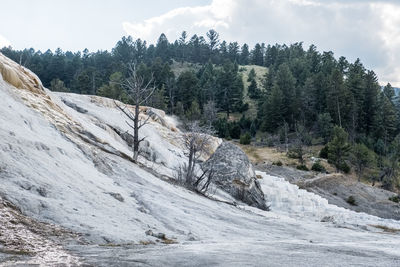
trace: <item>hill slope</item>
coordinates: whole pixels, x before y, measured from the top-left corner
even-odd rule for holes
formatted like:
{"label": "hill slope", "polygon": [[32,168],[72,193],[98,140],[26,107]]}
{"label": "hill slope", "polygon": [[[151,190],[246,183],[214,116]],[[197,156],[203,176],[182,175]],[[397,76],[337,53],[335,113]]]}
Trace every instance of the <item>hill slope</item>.
{"label": "hill slope", "polygon": [[[396,232],[400,225],[399,221],[387,220],[361,213],[356,213],[327,204],[326,200],[279,179],[259,172],[261,187],[269,200],[272,210],[268,212],[237,202],[228,195],[217,190],[214,196],[218,201],[199,195],[167,181],[174,176],[174,168],[186,160],[179,139],[180,134],[173,119],[159,112],[143,130],[142,134],[148,137],[150,157],[140,157],[140,164],[133,164],[130,160],[131,150],[119,134],[128,130],[125,119],[111,100],[100,97],[52,93],[42,87],[34,75],[6,58],[0,54],[0,63],[8,66],[7,73],[19,78],[20,83],[9,83],[3,71],[0,80],[0,196],[16,205],[24,214],[36,220],[53,223],[83,235],[86,243],[59,240],[62,246],[81,261],[98,266],[143,265],[260,265],[318,266],[349,265],[354,264],[391,266],[400,265],[399,236]],[[0,253],[0,261],[14,262]],[[383,235],[384,229],[392,229],[393,233]],[[221,141],[215,138],[214,150]]]}

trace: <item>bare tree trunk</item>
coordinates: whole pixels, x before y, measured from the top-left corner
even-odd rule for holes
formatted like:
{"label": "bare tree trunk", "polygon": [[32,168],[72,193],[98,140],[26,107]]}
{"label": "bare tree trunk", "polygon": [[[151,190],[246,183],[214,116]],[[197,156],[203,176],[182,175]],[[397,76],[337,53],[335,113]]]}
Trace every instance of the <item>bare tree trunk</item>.
{"label": "bare tree trunk", "polygon": [[339,122],[339,126],[342,127],[341,118],[340,108],[338,99],[338,95],[336,98],[337,107],[338,115]]}
{"label": "bare tree trunk", "polygon": [[193,149],[191,149],[189,153],[188,161],[188,165],[186,181],[188,184],[192,185],[192,181],[194,170],[193,172],[194,166],[194,153],[195,153]]}
{"label": "bare tree trunk", "polygon": [[284,123],[284,127],[285,143],[285,152],[288,153],[288,125],[285,121]]}
{"label": "bare tree trunk", "polygon": [[139,151],[139,143],[140,145],[139,138],[139,106],[137,103],[135,106],[134,129],[134,146],[133,153],[134,151],[133,158],[134,162],[137,162]]}
{"label": "bare tree trunk", "polygon": [[[117,108],[121,111],[128,117],[130,122],[126,121],[127,125],[132,128],[134,132],[133,139],[134,139],[133,146],[133,158],[132,160],[136,163],[138,159],[139,151],[139,146],[141,142],[146,138],[144,137],[139,140],[139,132],[140,128],[147,124],[150,118],[148,115],[147,119],[143,120],[139,119],[140,111],[140,105],[145,104],[155,91],[155,86],[150,87],[150,85],[153,81],[153,74],[150,80],[146,84],[143,77],[138,75],[137,74],[134,64],[130,64],[129,67],[129,77],[121,84],[127,91],[131,101],[135,106],[135,111],[132,113],[126,105],[124,107],[120,106],[117,102],[114,102]],[[131,124],[133,121],[133,125]]]}
{"label": "bare tree trunk", "polygon": [[95,73],[93,70],[92,75],[92,93],[95,94],[96,94],[96,90],[95,79]]}

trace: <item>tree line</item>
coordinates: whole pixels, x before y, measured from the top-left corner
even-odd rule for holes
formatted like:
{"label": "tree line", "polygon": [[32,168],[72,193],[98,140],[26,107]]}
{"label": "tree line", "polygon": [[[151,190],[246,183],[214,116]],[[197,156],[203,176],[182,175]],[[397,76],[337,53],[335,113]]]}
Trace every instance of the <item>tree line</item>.
{"label": "tree line", "polygon": [[[216,31],[210,29],[205,37],[196,35],[189,38],[184,31],[177,40],[170,42],[163,33],[154,45],[140,39],[135,40],[130,36],[121,38],[111,51],[90,52],[86,49],[81,52],[63,52],[60,48],[53,52],[49,50],[43,53],[32,48],[18,51],[8,47],[1,49],[2,53],[32,70],[39,76],[45,87],[55,91],[64,91],[82,94],[95,94],[129,102],[126,91],[121,85],[128,75],[128,64],[135,63],[138,74],[146,80],[152,79],[156,91],[145,104],[161,109],[189,120],[200,120],[214,126],[219,136],[227,138],[238,138],[245,133],[254,137],[258,131],[281,135],[293,133],[294,139],[299,125],[312,136],[313,140],[322,144],[332,143],[339,130],[334,130],[336,125],[345,132],[346,141],[352,146],[360,143],[373,154],[381,171],[378,176],[386,175],[397,176],[398,160],[389,171],[384,169],[389,165],[388,160],[396,154],[396,144],[400,130],[400,103],[390,83],[383,87],[379,85],[377,75],[371,70],[366,69],[358,58],[355,62],[350,62],[344,57],[335,58],[333,52],[319,52],[313,44],[305,50],[302,43],[287,45],[268,45],[258,43],[251,48],[246,44],[240,45],[236,42],[221,41]],[[243,65],[256,65],[266,67],[268,71],[260,78],[252,68],[247,78],[248,86],[243,80]],[[251,117],[244,115],[252,102],[257,108],[257,116]],[[243,114],[238,120],[229,119],[232,113]]]}

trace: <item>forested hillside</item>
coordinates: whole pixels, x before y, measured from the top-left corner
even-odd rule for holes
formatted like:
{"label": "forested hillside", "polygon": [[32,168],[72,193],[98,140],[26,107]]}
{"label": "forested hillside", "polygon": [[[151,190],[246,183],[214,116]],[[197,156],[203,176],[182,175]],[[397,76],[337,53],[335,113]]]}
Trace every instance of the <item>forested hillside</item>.
{"label": "forested hillside", "polygon": [[83,94],[94,94],[129,102],[129,98],[121,85],[127,74],[127,64],[135,63],[139,74],[150,80],[153,75],[157,90],[147,104],[188,120],[199,120],[213,125],[220,137],[237,139],[244,136],[269,144],[276,142],[291,143],[294,156],[302,160],[303,146],[314,144],[327,144],[320,156],[328,158],[338,171],[348,171],[351,165],[357,173],[362,173],[365,167],[369,167],[368,179],[381,182],[387,188],[392,189],[398,186],[398,179],[400,152],[400,106],[393,87],[389,84],[382,88],[375,73],[365,68],[359,59],[350,63],[344,57],[336,58],[332,52],[319,52],[314,45],[304,49],[302,43],[287,45],[273,45],[257,44],[253,47],[220,40],[217,32],[210,30],[205,37],[196,35],[189,38],[184,31],[179,39],[171,42],[162,34],[155,45],[130,37],[123,37],[111,51],[83,52],[65,52],[61,50],[41,52],[31,48],[19,51],[4,47],[0,52],[35,72],[46,87],[54,91],[62,91]]}

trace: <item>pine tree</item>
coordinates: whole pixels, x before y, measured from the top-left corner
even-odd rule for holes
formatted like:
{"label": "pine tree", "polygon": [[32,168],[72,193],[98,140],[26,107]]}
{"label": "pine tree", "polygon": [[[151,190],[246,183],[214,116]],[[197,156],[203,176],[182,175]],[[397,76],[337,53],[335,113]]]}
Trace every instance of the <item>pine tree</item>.
{"label": "pine tree", "polygon": [[170,55],[169,52],[169,43],[167,38],[163,32],[158,39],[156,47],[155,54],[156,57],[160,57],[163,61],[165,61],[169,60]]}
{"label": "pine tree", "polygon": [[329,141],[332,135],[333,129],[332,119],[329,113],[318,114],[317,124],[318,130],[318,135],[322,137],[325,145],[328,141]]}
{"label": "pine tree", "polygon": [[391,95],[388,90],[391,88],[387,88],[387,92],[383,91],[379,94],[378,103],[378,108],[374,120],[375,124],[374,129],[376,139],[380,139],[383,140],[384,146],[386,148],[388,144],[392,141],[394,137],[396,132],[397,116],[395,107],[393,103],[389,98]]}
{"label": "pine tree", "polygon": [[345,125],[345,116],[348,115],[347,112],[349,109],[348,93],[344,85],[343,76],[338,69],[334,69],[332,73],[329,78],[330,82],[328,89],[327,96],[326,94],[327,99],[326,101],[328,110],[331,115],[334,119],[335,123],[341,127]]}
{"label": "pine tree", "polygon": [[355,169],[358,177],[358,181],[360,182],[365,168],[372,165],[374,161],[374,156],[372,152],[363,144],[355,144],[353,147],[351,156],[351,160],[354,165],[355,165]]}
{"label": "pine tree", "polygon": [[335,165],[337,173],[339,170],[343,170],[345,165],[345,159],[346,159],[351,148],[351,147],[348,143],[348,135],[344,129],[338,126],[335,126],[333,130],[333,138],[328,144],[328,159]]}
{"label": "pine tree", "polygon": [[119,100],[126,103],[128,100],[128,96],[125,89],[122,86],[123,76],[122,78],[122,73],[118,72],[116,72],[110,75],[108,84],[105,84],[99,88],[98,92],[98,95],[114,99]]}
{"label": "pine tree", "polygon": [[248,65],[249,63],[250,52],[249,51],[249,46],[247,44],[243,44],[242,48],[241,46],[241,51],[239,59],[239,63],[242,65]]}
{"label": "pine tree", "polygon": [[364,120],[361,122],[365,130],[366,135],[369,136],[372,132],[375,123],[374,119],[376,118],[376,114],[378,106],[378,99],[380,88],[376,74],[372,71],[368,71],[365,77],[365,94],[363,106],[363,112],[365,115]]}
{"label": "pine tree", "polygon": [[256,76],[256,73],[254,68],[251,68],[250,72],[249,72],[247,81],[250,82],[253,80],[255,80]]}
{"label": "pine tree", "polygon": [[259,97],[260,95],[259,89],[258,89],[256,80],[254,78],[252,81],[251,79],[250,85],[248,87],[248,93],[249,97],[255,99]]}
{"label": "pine tree", "polygon": [[217,93],[217,101],[218,107],[226,112],[228,119],[231,112],[238,109],[242,107],[243,87],[243,82],[241,76],[237,73],[238,69],[236,65],[230,62],[226,62],[223,66],[222,70],[219,70],[217,76],[217,86],[218,84]]}
{"label": "pine tree", "polygon": [[273,86],[271,91],[263,105],[261,109],[262,119],[261,129],[265,131],[265,130],[271,132],[275,132],[284,121],[284,115],[286,110],[286,106],[284,104],[284,97],[280,87],[275,84],[275,86]]}
{"label": "pine tree", "polygon": [[284,114],[283,112],[284,117],[283,119],[291,125],[294,123],[293,119],[294,111],[294,107],[293,103],[295,102],[295,80],[287,64],[282,64],[279,68],[276,74],[276,79],[275,83],[282,93],[283,97],[283,104],[286,108]]}
{"label": "pine tree", "polygon": [[201,119],[201,113],[200,108],[198,102],[194,100],[191,104],[189,109],[186,112],[186,118],[191,121],[197,121]]}
{"label": "pine tree", "polygon": [[184,109],[189,109],[193,101],[197,98],[198,88],[198,79],[193,71],[188,70],[181,73],[177,80],[177,101],[180,101],[183,105]]}
{"label": "pine tree", "polygon": [[251,53],[251,63],[255,65],[263,66],[264,64],[264,57],[261,45],[258,43],[257,43]]}

